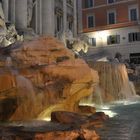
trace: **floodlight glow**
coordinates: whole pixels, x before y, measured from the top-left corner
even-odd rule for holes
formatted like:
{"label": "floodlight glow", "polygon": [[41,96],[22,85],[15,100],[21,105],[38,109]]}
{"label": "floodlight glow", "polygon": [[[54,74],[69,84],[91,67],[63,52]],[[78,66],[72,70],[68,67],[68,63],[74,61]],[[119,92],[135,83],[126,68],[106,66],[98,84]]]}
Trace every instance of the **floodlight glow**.
{"label": "floodlight glow", "polygon": [[96,39],[98,43],[103,45],[107,43],[107,38],[109,35],[110,34],[109,31],[98,31],[96,32],[95,32],[94,36]]}
{"label": "floodlight glow", "polygon": [[48,122],[51,121],[51,118],[49,117],[47,117],[45,118],[41,119]]}

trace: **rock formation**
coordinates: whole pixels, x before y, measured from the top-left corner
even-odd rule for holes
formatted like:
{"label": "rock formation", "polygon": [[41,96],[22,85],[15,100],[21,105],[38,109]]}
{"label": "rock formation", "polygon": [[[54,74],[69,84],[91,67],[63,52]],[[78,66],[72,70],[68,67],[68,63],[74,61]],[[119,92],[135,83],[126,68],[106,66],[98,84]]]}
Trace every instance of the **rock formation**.
{"label": "rock formation", "polygon": [[[74,55],[71,51],[64,47],[62,43],[55,39],[51,37],[43,37],[41,38],[35,39],[29,42],[17,43],[9,47],[0,50],[3,55],[5,56],[0,59],[1,68],[0,69],[0,102],[1,106],[0,111],[0,120],[26,120],[38,118],[39,119],[47,119],[53,111],[70,111],[74,112],[78,111],[78,104],[81,98],[88,96],[92,93],[98,83],[98,76],[97,72],[89,68],[87,64],[83,60],[74,58]],[[10,63],[10,65],[6,65]]]}
{"label": "rock formation", "polygon": [[104,114],[105,113],[99,112],[89,116],[81,115],[80,115],[76,113],[61,111],[55,111],[57,112],[53,112],[51,116],[52,120],[51,122],[32,120],[33,121],[17,122],[12,122],[6,125],[2,124],[1,126],[0,124],[0,140],[6,139],[10,140],[14,140],[16,139],[21,140],[26,139],[39,140],[37,139],[44,140],[91,140],[99,140],[100,138],[97,133],[96,134],[95,128],[100,129],[98,128],[102,127],[103,122],[107,120],[108,118],[109,117]]}

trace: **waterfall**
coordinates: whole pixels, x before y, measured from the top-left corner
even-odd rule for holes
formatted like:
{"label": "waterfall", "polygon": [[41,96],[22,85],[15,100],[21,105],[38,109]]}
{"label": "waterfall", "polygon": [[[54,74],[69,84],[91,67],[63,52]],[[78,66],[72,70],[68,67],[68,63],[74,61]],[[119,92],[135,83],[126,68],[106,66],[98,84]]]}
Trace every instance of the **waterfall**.
{"label": "waterfall", "polygon": [[5,66],[10,67],[12,66],[12,61],[11,57],[7,57],[6,59]]}
{"label": "waterfall", "polygon": [[103,104],[102,92],[100,86],[98,85],[95,90],[95,93],[92,95],[96,95],[92,97],[94,98],[95,96],[96,100],[96,103],[100,105],[101,107]]}
{"label": "waterfall", "polygon": [[93,102],[97,102],[99,104],[104,103],[121,100],[129,99],[136,95],[135,88],[132,82],[130,81],[129,80],[127,72],[127,70],[124,64],[117,63],[101,62],[96,62],[98,63],[90,64],[92,63],[88,64],[94,69],[97,70],[100,78],[99,87],[97,87],[96,92],[93,93]]}
{"label": "waterfall", "polygon": [[18,107],[13,115],[12,114],[11,120],[14,120],[16,117],[16,119],[18,118],[22,118],[26,119],[26,117],[31,116],[33,117],[36,113],[36,97],[32,83],[30,80],[21,75],[17,75],[16,78],[18,94],[17,97],[17,103]]}

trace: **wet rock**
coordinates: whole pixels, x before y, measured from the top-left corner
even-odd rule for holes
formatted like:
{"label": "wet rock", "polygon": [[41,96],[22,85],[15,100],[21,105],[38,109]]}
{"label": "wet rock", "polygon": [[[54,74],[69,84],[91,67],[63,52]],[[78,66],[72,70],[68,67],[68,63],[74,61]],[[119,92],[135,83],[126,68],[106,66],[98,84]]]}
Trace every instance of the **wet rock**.
{"label": "wet rock", "polygon": [[83,128],[91,129],[96,128],[101,128],[102,127],[104,122],[109,119],[109,117],[107,114],[106,116],[104,112],[97,112],[92,115],[88,116],[87,121],[80,126]]}
{"label": "wet rock", "polygon": [[136,94],[140,96],[140,81],[134,81],[135,89],[136,90]]}
{"label": "wet rock", "polygon": [[9,119],[11,116],[15,111],[17,107],[17,102],[16,98],[12,97],[7,97],[9,98],[4,97],[3,99],[0,99],[0,120],[6,121],[9,120]]}
{"label": "wet rock", "polygon": [[58,140],[67,140],[65,139],[69,140],[73,140],[76,139],[79,135],[79,133],[75,131],[71,131],[61,132],[57,131],[59,132],[51,132],[44,134],[36,134],[34,140],[39,140],[37,139],[46,140],[55,140],[53,139]]}
{"label": "wet rock", "polygon": [[74,59],[74,54],[69,50],[65,48],[61,42],[52,37],[41,37],[43,38],[38,38],[33,40],[33,41],[26,42],[21,45],[21,47],[16,49],[12,50],[11,55],[14,59],[20,61],[19,65],[29,65],[27,66],[36,65],[53,64],[60,61],[60,57],[62,62],[64,60],[67,58]]}
{"label": "wet rock", "polygon": [[28,139],[35,140],[98,140],[100,139],[97,133],[93,130],[81,129],[77,130],[65,131],[58,131],[44,132],[42,133],[38,132],[34,132],[32,133],[27,131],[25,132],[21,130],[18,130],[18,132],[14,132],[11,127],[11,130],[6,129],[4,130],[2,136],[0,133],[0,140],[6,139],[9,140],[21,140],[25,139],[24,140]]}
{"label": "wet rock", "polygon": [[38,140],[99,140],[99,136],[98,135],[95,131],[94,129],[78,128],[77,126],[73,127],[71,127],[71,124],[65,124],[49,122],[41,121],[37,121],[36,119],[36,121],[18,122],[9,123],[5,124],[4,123],[0,125],[0,140],[4,139],[5,138],[9,140],[21,140],[25,139]]}
{"label": "wet rock", "polygon": [[84,114],[89,114],[97,112],[96,111],[95,107],[87,106],[81,106],[79,105],[80,112]]}
{"label": "wet rock", "polygon": [[35,136],[35,140],[41,139],[44,140],[49,140],[47,139],[51,140],[55,140],[53,139],[58,140],[99,140],[99,137],[94,130],[80,129],[82,130],[77,130],[62,132],[52,132],[44,134],[36,134]]}
{"label": "wet rock", "polygon": [[88,129],[90,128],[94,129],[96,127],[102,127],[103,122],[109,119],[109,117],[102,112],[98,112],[93,114],[89,116],[84,115],[80,115],[76,113],[63,111],[55,111],[57,112],[52,112],[51,117],[51,121],[54,122],[65,124],[67,124],[75,126],[78,128]]}
{"label": "wet rock", "polygon": [[82,116],[76,113],[63,111],[55,111],[57,112],[52,112],[51,115],[51,121],[53,122],[57,122],[67,124],[80,124],[86,122],[87,118],[87,116]]}
{"label": "wet rock", "polygon": [[[16,99],[16,103],[17,107],[11,116],[9,120],[26,120],[38,118],[41,119],[48,119],[53,111],[62,111],[79,112],[79,101],[84,97],[88,96],[92,93],[99,81],[98,73],[90,68],[88,66],[83,60],[74,58],[74,54],[69,50],[65,48],[63,44],[54,38],[50,37],[41,37],[31,41],[27,41],[23,43],[19,43],[15,44],[15,47],[11,45],[11,48],[3,49],[3,54],[8,51],[9,56],[6,56],[12,61],[10,66],[3,66],[0,70],[0,87],[1,95],[5,94],[4,89],[9,93],[4,97],[9,98],[12,94],[12,97]],[[0,98],[2,102],[3,98]]]}
{"label": "wet rock", "polygon": [[[0,74],[0,93],[6,91],[7,91],[16,87],[16,83],[15,78],[12,74],[8,73],[4,73],[6,74]],[[1,97],[1,93],[0,95]]]}

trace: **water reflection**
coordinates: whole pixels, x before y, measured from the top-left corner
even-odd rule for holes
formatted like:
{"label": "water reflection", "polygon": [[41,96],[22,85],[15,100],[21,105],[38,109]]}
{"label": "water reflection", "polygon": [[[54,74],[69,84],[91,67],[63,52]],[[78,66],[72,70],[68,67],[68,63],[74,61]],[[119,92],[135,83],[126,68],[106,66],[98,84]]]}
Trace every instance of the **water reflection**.
{"label": "water reflection", "polygon": [[[110,118],[109,120],[105,122],[104,126],[102,129],[98,130],[99,135],[100,135],[102,140],[139,140],[140,136],[140,119],[139,121],[140,115],[140,97],[134,97],[134,98],[127,100],[117,101],[104,106],[101,110],[110,116]],[[99,111],[101,111],[100,109]]]}

